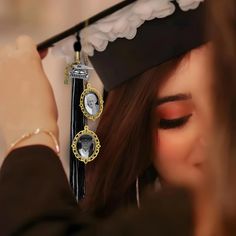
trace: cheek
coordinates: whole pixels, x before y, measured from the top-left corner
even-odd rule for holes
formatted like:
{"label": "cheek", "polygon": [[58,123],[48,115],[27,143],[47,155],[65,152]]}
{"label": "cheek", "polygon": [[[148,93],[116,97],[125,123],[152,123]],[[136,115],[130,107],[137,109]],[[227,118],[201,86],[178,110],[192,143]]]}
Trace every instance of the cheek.
{"label": "cheek", "polygon": [[179,129],[165,130],[158,130],[155,135],[156,145],[155,144],[156,150],[156,156],[154,162],[154,164],[158,171],[162,179],[166,182],[170,184],[175,184],[182,183],[187,178],[189,173],[193,167],[194,159],[196,159],[194,154],[196,149],[197,141],[199,139],[199,135],[197,129],[193,126],[191,127],[183,128]]}

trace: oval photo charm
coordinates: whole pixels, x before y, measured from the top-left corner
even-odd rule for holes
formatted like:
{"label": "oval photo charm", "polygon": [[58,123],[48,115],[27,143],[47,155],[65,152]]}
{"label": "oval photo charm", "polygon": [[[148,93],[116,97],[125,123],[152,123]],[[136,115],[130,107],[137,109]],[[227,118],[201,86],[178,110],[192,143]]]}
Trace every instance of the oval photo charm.
{"label": "oval photo charm", "polygon": [[73,140],[71,147],[74,154],[77,159],[85,163],[86,164],[89,162],[94,160],[97,156],[99,152],[99,150],[101,146],[99,140],[97,136],[93,131],[89,130],[88,126],[85,126],[83,130],[76,134]]}
{"label": "oval photo charm", "polygon": [[80,100],[80,106],[83,113],[85,117],[91,120],[95,120],[95,119],[99,118],[103,110],[103,100],[102,96],[98,93],[98,91],[90,86],[90,84],[88,84],[86,89],[85,89],[81,95]]}

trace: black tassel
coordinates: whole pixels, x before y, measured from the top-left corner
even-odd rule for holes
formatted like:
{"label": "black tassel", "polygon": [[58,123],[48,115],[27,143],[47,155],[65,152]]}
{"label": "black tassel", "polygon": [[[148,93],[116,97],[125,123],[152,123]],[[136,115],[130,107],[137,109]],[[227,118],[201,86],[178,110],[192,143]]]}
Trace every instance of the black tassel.
{"label": "black tassel", "polygon": [[[72,84],[71,110],[71,129],[70,142],[71,144],[73,140],[75,135],[80,131],[84,129],[84,117],[79,105],[80,101],[80,96],[84,89],[83,80],[79,79],[73,79]],[[85,164],[77,159],[72,151],[72,148],[70,148],[70,183],[76,198],[78,201],[82,199],[85,195]],[[81,50],[81,46],[79,41],[74,44],[74,48],[76,52]]]}

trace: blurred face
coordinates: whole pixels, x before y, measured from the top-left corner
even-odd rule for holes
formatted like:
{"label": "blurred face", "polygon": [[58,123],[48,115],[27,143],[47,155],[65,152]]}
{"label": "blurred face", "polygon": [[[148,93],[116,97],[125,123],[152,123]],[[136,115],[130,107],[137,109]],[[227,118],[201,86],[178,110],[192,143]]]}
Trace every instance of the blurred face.
{"label": "blurred face", "polygon": [[91,143],[89,140],[83,140],[82,145],[82,149],[86,150],[85,151],[89,150]]}
{"label": "blurred face", "polygon": [[91,96],[87,98],[87,105],[91,108],[93,108],[96,102],[94,97]]}
{"label": "blurred face", "polygon": [[158,126],[155,132],[156,152],[156,156],[154,164],[159,173],[163,183],[174,185],[200,186],[204,180],[205,174],[203,166],[207,158],[207,146],[209,142],[208,136],[211,132],[213,117],[211,94],[212,75],[210,73],[210,45],[205,45],[197,49],[191,51],[183,60],[178,67],[176,71],[163,82],[157,92],[157,105],[155,110],[155,114],[157,118]]}

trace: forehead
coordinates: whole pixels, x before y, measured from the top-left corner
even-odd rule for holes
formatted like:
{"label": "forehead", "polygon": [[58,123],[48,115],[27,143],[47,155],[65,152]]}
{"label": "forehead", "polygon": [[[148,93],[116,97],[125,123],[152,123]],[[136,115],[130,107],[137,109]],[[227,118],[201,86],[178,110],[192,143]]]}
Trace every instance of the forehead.
{"label": "forehead", "polygon": [[176,94],[177,93],[190,93],[193,95],[201,94],[206,91],[209,91],[212,80],[211,65],[211,45],[207,44],[205,45],[193,50],[186,55],[179,64],[174,73],[173,73],[167,78],[163,81],[158,90],[158,97],[162,97]]}
{"label": "forehead", "polygon": [[91,140],[85,139],[84,138],[81,142],[82,144],[86,144],[91,142]]}
{"label": "forehead", "polygon": [[89,99],[95,99],[96,97],[96,95],[91,93],[91,94],[86,95],[86,98]]}

